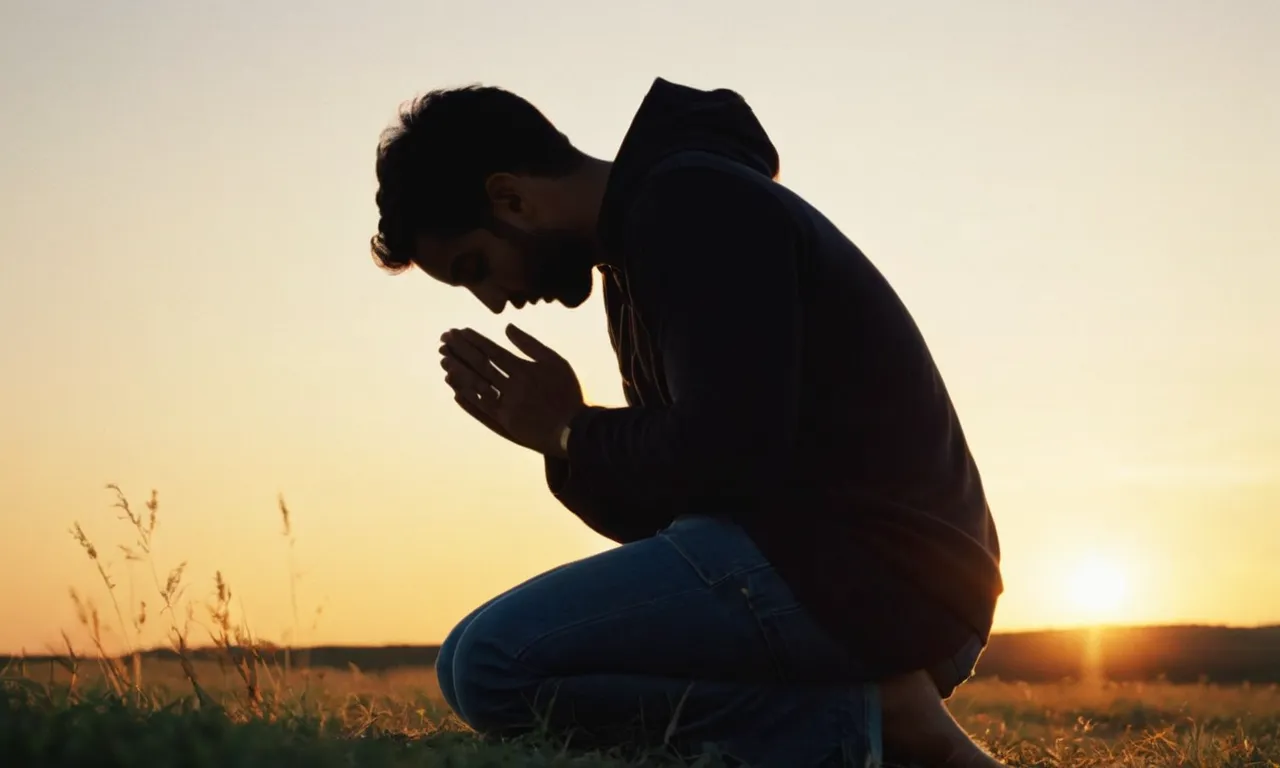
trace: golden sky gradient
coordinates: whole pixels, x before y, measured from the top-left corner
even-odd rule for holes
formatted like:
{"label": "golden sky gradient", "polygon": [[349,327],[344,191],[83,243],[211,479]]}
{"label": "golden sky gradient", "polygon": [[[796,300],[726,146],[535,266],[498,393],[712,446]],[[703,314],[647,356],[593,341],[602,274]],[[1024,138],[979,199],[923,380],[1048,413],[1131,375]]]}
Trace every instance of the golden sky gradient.
{"label": "golden sky gradient", "polygon": [[[545,493],[538,457],[497,439],[455,408],[436,363],[439,333],[463,324],[496,334],[507,320],[419,274],[388,278],[371,264],[374,144],[400,102],[433,87],[486,81],[527,96],[588,152],[611,157],[652,77],[743,92],[780,148],[783,181],[817,204],[879,264],[913,310],[947,379],[983,473],[1003,539],[1007,590],[997,618],[998,629],[1068,625],[1083,621],[1259,623],[1280,621],[1280,407],[1280,46],[1280,4],[1266,0],[876,2],[491,2],[269,3],[67,2],[5,4],[0,33],[0,582],[0,650],[39,650],[75,624],[68,586],[105,598],[67,529],[77,519],[111,560],[124,590],[130,573],[112,545],[129,541],[102,485],[116,481],[139,503],[160,489],[159,566],[187,561],[192,596],[204,596],[222,568],[257,631],[274,637],[290,626],[289,561],[274,500],[282,492],[295,512],[300,612],[325,611],[304,642],[436,642],[477,602],[543,569],[608,547]],[[573,362],[594,401],[622,402],[598,296],[578,311],[538,307],[514,318]],[[150,577],[134,568],[138,597]]]}

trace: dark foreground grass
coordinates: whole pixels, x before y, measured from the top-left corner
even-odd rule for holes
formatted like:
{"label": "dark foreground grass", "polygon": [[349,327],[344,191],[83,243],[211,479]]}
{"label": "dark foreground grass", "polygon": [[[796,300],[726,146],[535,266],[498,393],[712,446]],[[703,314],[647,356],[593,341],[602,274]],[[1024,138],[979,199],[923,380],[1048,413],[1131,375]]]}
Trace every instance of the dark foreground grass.
{"label": "dark foreground grass", "polygon": [[[176,664],[153,662],[146,672],[156,683],[123,696],[89,679],[73,690],[63,681],[36,680],[9,672],[0,682],[0,766],[292,766],[392,768],[415,766],[475,768],[486,766],[617,768],[645,765],[694,765],[706,768],[724,764],[712,755],[683,760],[657,750],[622,749],[609,753],[575,751],[572,739],[536,738],[504,742],[482,740],[451,716],[439,699],[431,670],[399,670],[369,677],[354,671],[309,675],[249,705],[243,693],[212,686],[205,704],[166,683],[182,673]],[[1280,693],[1274,688],[1153,685],[1022,685],[979,680],[966,686],[951,704],[962,725],[1013,766],[1199,766],[1280,766]]]}
{"label": "dark foreground grass", "polygon": [[194,695],[168,699],[165,691],[134,692],[122,697],[108,687],[96,685],[82,691],[11,677],[0,681],[0,766],[197,766],[241,768],[295,766],[330,768],[486,767],[491,766],[614,768],[642,765],[721,765],[711,755],[691,762],[655,750],[619,749],[609,753],[574,751],[571,740],[536,737],[507,741],[484,740],[457,722],[438,701],[415,694],[399,697],[357,692],[336,693],[318,690],[279,698],[268,696],[251,708],[233,698],[213,694],[202,704]]}

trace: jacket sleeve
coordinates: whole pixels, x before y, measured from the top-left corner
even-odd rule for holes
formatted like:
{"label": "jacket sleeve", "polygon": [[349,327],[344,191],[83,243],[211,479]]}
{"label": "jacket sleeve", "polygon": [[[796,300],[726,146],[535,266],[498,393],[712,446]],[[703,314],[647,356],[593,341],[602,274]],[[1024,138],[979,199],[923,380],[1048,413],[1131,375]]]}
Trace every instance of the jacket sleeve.
{"label": "jacket sleeve", "polygon": [[[629,489],[610,484],[607,476],[587,471],[575,471],[569,461],[548,455],[545,459],[545,476],[548,487],[555,498],[597,533],[621,544],[648,538],[669,525],[673,517],[673,508],[670,499],[663,499],[638,489]],[[628,385],[624,383],[624,392],[627,402],[635,402]]]}
{"label": "jacket sleeve", "polygon": [[591,409],[574,420],[568,446],[569,464],[578,479],[617,495],[664,495],[688,501],[755,498],[777,489],[793,463],[797,436],[801,309],[798,276],[798,229],[782,202],[761,185],[715,169],[687,168],[661,175],[641,195],[627,220],[627,273],[633,306],[658,350],[671,406]]}

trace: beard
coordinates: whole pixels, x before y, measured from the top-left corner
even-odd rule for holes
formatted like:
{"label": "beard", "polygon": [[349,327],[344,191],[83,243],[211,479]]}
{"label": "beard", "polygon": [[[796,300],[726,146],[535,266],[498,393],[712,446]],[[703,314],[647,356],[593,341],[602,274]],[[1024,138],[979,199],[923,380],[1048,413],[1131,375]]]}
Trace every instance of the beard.
{"label": "beard", "polygon": [[593,287],[593,271],[596,261],[596,248],[590,239],[572,233],[553,231],[526,234],[521,238],[526,260],[529,298],[547,301],[557,301],[569,308],[578,307],[590,297]]}

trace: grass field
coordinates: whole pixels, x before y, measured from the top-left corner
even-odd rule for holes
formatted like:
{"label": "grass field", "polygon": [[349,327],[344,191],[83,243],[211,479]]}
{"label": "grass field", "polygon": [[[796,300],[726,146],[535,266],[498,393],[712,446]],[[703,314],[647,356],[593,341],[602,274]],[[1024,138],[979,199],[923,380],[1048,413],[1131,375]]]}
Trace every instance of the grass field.
{"label": "grass field", "polygon": [[[73,690],[67,666],[56,662],[9,666],[0,683],[0,766],[45,765],[370,766],[617,766],[687,764],[663,754],[581,754],[562,741],[538,739],[504,743],[484,743],[454,719],[441,701],[431,669],[401,669],[371,676],[352,671],[262,672],[260,693],[251,699],[238,672],[230,666],[201,661],[195,669],[210,703],[200,708],[179,662],[149,661],[139,667],[144,684],[119,696],[94,665],[79,673]],[[1280,691],[1275,687],[1230,687],[1157,685],[1021,685],[979,680],[964,687],[951,703],[957,718],[998,756],[1016,766],[1280,766]],[[706,758],[686,763],[709,766],[719,762]]]}
{"label": "grass field", "polygon": [[[718,765],[712,757],[685,759],[658,751],[622,750],[607,754],[578,752],[571,740],[543,737],[511,742],[483,741],[452,716],[441,698],[432,668],[404,666],[375,674],[321,667],[309,669],[259,641],[232,614],[230,588],[216,575],[214,595],[206,602],[185,600],[183,568],[158,571],[150,555],[158,507],[154,494],[143,512],[134,513],[121,491],[112,487],[121,519],[126,521],[133,543],[119,548],[150,570],[163,611],[149,619],[145,604],[124,604],[98,550],[76,525],[71,532],[97,571],[108,596],[105,612],[89,598],[71,593],[93,651],[82,654],[68,638],[61,656],[13,660],[0,671],[0,768],[27,766],[306,766],[342,768],[540,766]],[[960,723],[996,755],[1013,766],[1280,766],[1280,690],[1277,686],[1074,683],[1029,685],[980,679],[963,686],[949,704]],[[161,659],[135,652],[144,629],[154,629],[160,622],[176,660]],[[213,655],[192,651],[189,638],[194,625],[211,640]],[[124,654],[107,653],[107,636],[133,640]],[[289,510],[280,502],[284,534],[292,546]]]}

